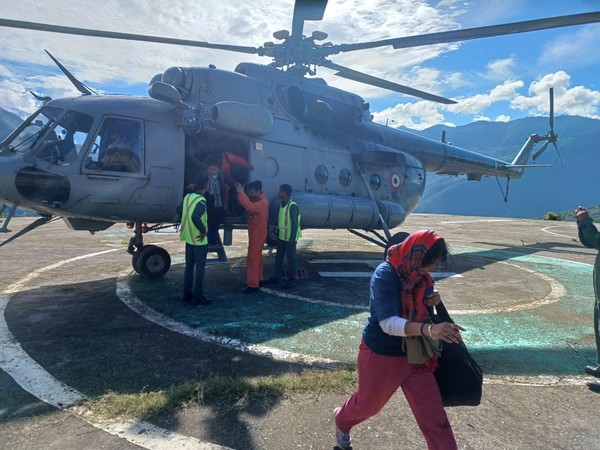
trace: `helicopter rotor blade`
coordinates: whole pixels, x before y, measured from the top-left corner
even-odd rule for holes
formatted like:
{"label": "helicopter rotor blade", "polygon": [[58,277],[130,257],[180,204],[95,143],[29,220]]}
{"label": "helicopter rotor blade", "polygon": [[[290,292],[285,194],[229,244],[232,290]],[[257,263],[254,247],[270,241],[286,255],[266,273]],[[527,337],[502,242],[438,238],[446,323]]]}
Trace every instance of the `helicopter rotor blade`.
{"label": "helicopter rotor blade", "polygon": [[540,156],[544,153],[548,146],[548,145],[550,142],[548,139],[539,150],[538,149],[534,155],[533,154],[532,160],[534,161]]}
{"label": "helicopter rotor blade", "polygon": [[148,42],[206,48],[261,55],[264,53],[262,48],[222,44],[215,44],[206,42],[154,36],[117,32],[106,31],[62,26],[17,20],[5,19],[0,19],[0,26],[49,32],[77,35],[96,37],[115,39]]}
{"label": "helicopter rotor blade", "polygon": [[453,104],[457,103],[456,101],[432,94],[379,78],[356,71],[334,63],[326,59],[321,65],[330,69],[338,71],[335,75],[363,83],[382,88],[401,93],[445,104]]}
{"label": "helicopter rotor blade", "polygon": [[291,38],[299,40],[302,37],[304,21],[307,20],[322,20],[328,1],[329,0],[296,0],[293,13]]}
{"label": "helicopter rotor blade", "polygon": [[550,104],[549,113],[549,118],[550,130],[552,134],[554,130],[554,92],[553,87],[549,87],[549,106]]}
{"label": "helicopter rotor blade", "polygon": [[600,12],[593,12],[570,15],[558,16],[549,18],[472,28],[412,36],[388,39],[370,42],[349,44],[332,45],[329,55],[339,53],[373,48],[391,45],[394,49],[414,47],[460,41],[527,32],[600,22]]}
{"label": "helicopter rotor blade", "polygon": [[85,95],[98,94],[89,88],[79,80],[51,54],[48,50],[44,49],[44,50],[53,61],[77,89],[80,92]]}
{"label": "helicopter rotor blade", "polygon": [[563,166],[564,168],[564,162],[561,156],[560,152],[556,143],[556,141],[552,141],[552,143],[557,153],[558,158],[562,168]]}
{"label": "helicopter rotor blade", "polygon": [[24,228],[5,240],[0,243],[0,247],[1,247],[20,237],[29,232],[49,222],[54,221],[59,219],[59,217],[49,216],[42,216]]}

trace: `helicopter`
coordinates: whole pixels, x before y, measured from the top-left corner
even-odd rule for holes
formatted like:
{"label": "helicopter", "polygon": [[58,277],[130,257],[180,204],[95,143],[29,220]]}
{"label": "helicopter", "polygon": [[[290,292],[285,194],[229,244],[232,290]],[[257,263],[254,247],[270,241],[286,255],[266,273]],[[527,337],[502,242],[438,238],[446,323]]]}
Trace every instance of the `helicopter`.
{"label": "helicopter", "polygon": [[[214,67],[171,67],[151,78],[147,96],[99,95],[80,81],[51,54],[47,53],[82,95],[75,97],[53,99],[32,93],[43,104],[0,144],[0,201],[9,212],[2,229],[6,228],[17,207],[36,211],[41,217],[3,242],[1,246],[56,218],[62,218],[70,228],[94,233],[124,222],[134,231],[128,246],[134,271],[147,278],[160,278],[168,272],[172,261],[168,252],[159,246],[144,244],[144,233],[179,223],[175,211],[187,188],[206,168],[207,161],[234,158],[231,175],[239,183],[259,179],[271,204],[271,216],[276,217],[278,187],[285,182],[295,187],[293,197],[302,212],[302,228],[343,229],[383,247],[402,241],[407,233],[390,234],[417,207],[425,188],[427,172],[452,176],[464,175],[473,182],[486,177],[506,178],[506,196],[510,180],[522,177],[526,168],[543,166],[529,163],[530,155],[534,161],[552,144],[558,151],[551,89],[548,133],[530,135],[510,163],[452,145],[443,137],[438,141],[373,122],[369,103],[359,95],[330,86],[316,75],[317,66],[332,70],[340,77],[435,102],[453,104],[453,100],[341,66],[328,58],[340,53],[390,46],[398,49],[600,22],[600,12],[594,12],[351,44],[326,43],[327,34],[318,30],[304,36],[304,22],[322,20],[327,0],[295,0],[291,29],[272,33],[277,41],[253,47],[70,27],[0,18],[1,27],[197,47],[257,55],[272,58],[269,65],[241,62],[232,72]],[[227,200],[223,245],[231,245],[233,230],[247,226],[244,213],[232,194]],[[212,249],[222,262],[227,259],[222,245]],[[269,239],[277,239],[276,223],[269,224]]]}

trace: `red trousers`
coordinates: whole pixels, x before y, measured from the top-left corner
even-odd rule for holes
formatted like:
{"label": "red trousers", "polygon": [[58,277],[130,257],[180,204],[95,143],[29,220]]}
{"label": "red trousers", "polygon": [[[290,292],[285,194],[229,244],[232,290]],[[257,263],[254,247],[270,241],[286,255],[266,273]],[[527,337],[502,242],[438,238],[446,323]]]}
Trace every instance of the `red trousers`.
{"label": "red trousers", "polygon": [[[433,373],[425,371],[421,365],[409,364],[405,357],[380,355],[373,352],[369,349],[363,340],[360,345],[357,364],[359,385],[357,390],[345,403],[339,411],[335,419],[338,428],[344,432],[350,432],[351,428],[378,413],[400,386],[401,387],[418,425],[425,438],[429,450],[456,450],[457,446],[452,429],[444,409],[438,387]],[[399,442],[403,441],[402,436],[398,436]]]}

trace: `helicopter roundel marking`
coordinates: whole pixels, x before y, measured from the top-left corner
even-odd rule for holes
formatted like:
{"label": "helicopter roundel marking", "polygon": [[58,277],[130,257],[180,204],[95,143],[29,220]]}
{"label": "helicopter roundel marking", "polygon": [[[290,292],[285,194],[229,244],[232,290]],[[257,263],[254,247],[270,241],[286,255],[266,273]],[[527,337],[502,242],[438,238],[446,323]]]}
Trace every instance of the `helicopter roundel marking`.
{"label": "helicopter roundel marking", "polygon": [[392,172],[391,176],[390,177],[390,183],[393,190],[398,190],[401,188],[402,184],[402,178],[400,174],[396,172]]}

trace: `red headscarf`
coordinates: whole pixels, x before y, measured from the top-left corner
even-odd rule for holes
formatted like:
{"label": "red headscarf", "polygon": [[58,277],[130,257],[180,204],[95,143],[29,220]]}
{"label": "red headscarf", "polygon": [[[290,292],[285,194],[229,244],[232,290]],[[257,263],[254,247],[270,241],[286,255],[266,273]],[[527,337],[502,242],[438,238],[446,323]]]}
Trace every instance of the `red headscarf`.
{"label": "red headscarf", "polygon": [[[430,274],[419,275],[418,271],[427,252],[441,237],[435,232],[431,230],[422,230],[414,233],[407,237],[402,243],[391,246],[388,250],[386,259],[395,269],[402,280],[402,291],[399,299],[402,305],[402,317],[408,320],[416,322],[423,322],[428,320],[428,310],[423,301],[425,292],[428,288],[433,286],[433,279]],[[437,366],[438,355],[434,356],[423,363],[426,369],[433,372]]]}
{"label": "red headscarf", "polygon": [[425,290],[433,285],[433,280],[430,274],[423,275],[419,275],[418,272],[421,267],[423,259],[428,250],[442,237],[432,230],[422,230],[414,233],[407,237],[402,243],[391,246],[388,250],[386,259],[396,270],[402,281],[402,290],[401,294],[402,308],[402,317],[410,321],[422,322],[428,320],[427,309],[423,301]]}

